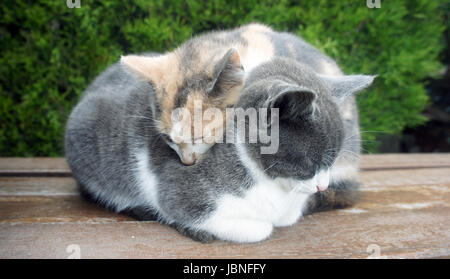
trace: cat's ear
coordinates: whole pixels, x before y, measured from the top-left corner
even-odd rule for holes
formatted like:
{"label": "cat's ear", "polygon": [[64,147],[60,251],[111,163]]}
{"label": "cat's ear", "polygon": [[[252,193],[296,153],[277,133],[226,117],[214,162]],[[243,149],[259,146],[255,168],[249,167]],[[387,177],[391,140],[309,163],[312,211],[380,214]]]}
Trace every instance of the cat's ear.
{"label": "cat's ear", "polygon": [[275,96],[271,98],[267,101],[267,108],[279,108],[279,113],[280,119],[285,119],[296,120],[302,117],[308,116],[313,113],[314,109],[314,103],[317,98],[317,94],[309,89],[298,86],[289,86],[284,88]]}
{"label": "cat's ear", "polygon": [[374,75],[354,75],[336,76],[332,76],[320,75],[321,78],[327,83],[331,90],[332,95],[340,102],[344,101],[348,97],[366,88],[371,85],[373,81],[376,76]]}
{"label": "cat's ear", "polygon": [[120,62],[133,72],[139,77],[146,80],[150,81],[154,84],[157,85],[161,83],[164,76],[168,74],[170,68],[174,67],[173,62],[174,57],[171,53],[163,55],[155,56],[144,56],[132,55],[122,56]]}
{"label": "cat's ear", "polygon": [[235,48],[230,49],[216,65],[214,71],[215,78],[211,87],[208,91],[207,94],[212,97],[219,97],[232,89],[243,85],[244,75],[244,70],[240,60],[240,57],[238,52]]}

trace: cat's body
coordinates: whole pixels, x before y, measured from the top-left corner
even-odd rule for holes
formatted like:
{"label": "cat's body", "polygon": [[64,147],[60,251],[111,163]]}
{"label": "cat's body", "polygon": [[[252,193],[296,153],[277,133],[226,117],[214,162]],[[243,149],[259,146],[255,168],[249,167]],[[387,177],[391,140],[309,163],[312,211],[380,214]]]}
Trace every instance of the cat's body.
{"label": "cat's body", "polygon": [[[83,192],[99,202],[116,211],[131,211],[141,219],[154,215],[158,216],[159,220],[175,226],[179,231],[199,240],[219,239],[242,242],[259,241],[268,237],[274,226],[286,226],[295,223],[304,211],[309,212],[326,208],[345,206],[352,203],[356,190],[357,159],[343,155],[342,149],[347,143],[346,139],[358,130],[356,115],[346,115],[345,106],[354,105],[351,94],[369,85],[373,77],[351,76],[334,80],[327,77],[322,78],[308,66],[287,60],[277,58],[255,68],[246,79],[245,88],[236,106],[255,109],[269,107],[280,108],[280,147],[276,154],[259,154],[261,143],[251,144],[239,144],[217,143],[207,152],[202,160],[190,167],[182,166],[175,151],[165,144],[153,119],[155,107],[154,101],[155,91],[148,83],[138,81],[117,64],[100,75],[71,114],[66,129],[66,156],[73,173]],[[327,184],[329,180],[331,185],[326,192],[317,192],[319,186]],[[355,144],[347,148],[356,148]]]}
{"label": "cat's body", "polygon": [[[200,135],[194,136],[194,118],[172,119],[172,111],[177,108],[184,108],[194,116],[195,102],[201,102],[203,111],[210,107],[215,107],[223,111],[236,103],[240,95],[245,78],[255,67],[276,57],[285,57],[308,65],[318,73],[329,75],[342,75],[341,71],[334,61],[298,37],[284,32],[276,32],[266,26],[259,24],[249,24],[236,29],[210,32],[196,36],[184,43],[173,51],[156,57],[146,57],[131,55],[123,57],[121,62],[143,79],[151,82],[155,89],[155,102],[157,106],[154,117],[157,121],[157,127],[160,133],[164,134],[168,144],[177,152],[182,162],[189,165],[194,164],[212,145],[212,139],[206,140],[209,130],[200,128]],[[215,128],[224,122],[214,119],[214,121],[203,121],[203,127]],[[185,133],[185,127],[191,129],[191,133]],[[214,130],[220,139],[220,130]]]}

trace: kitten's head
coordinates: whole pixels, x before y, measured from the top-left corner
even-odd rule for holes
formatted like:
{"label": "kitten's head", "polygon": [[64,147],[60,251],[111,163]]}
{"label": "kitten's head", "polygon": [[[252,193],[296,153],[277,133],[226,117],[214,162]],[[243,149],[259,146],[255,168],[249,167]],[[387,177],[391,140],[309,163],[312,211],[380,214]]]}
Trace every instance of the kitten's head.
{"label": "kitten's head", "polygon": [[162,55],[156,56],[141,56],[131,55],[122,57],[121,62],[143,79],[151,83],[156,92],[153,114],[157,129],[170,147],[176,151],[183,164],[190,165],[194,164],[217,140],[222,138],[225,119],[225,107],[233,106],[239,98],[243,83],[244,72],[238,52],[234,49],[230,49],[224,55],[223,50],[205,50],[205,53],[197,53],[196,45]]}
{"label": "kitten's head", "polygon": [[[341,150],[344,138],[344,128],[339,106],[346,98],[370,85],[375,77],[360,75],[325,77],[317,74],[305,65],[287,59],[275,59],[260,66],[253,71],[248,78],[240,100],[235,107],[250,108],[265,108],[269,109],[268,123],[273,126],[277,122],[279,126],[278,149],[274,154],[261,154],[261,147],[270,145],[258,142],[253,144],[246,141],[245,148],[248,159],[259,164],[259,168],[272,178],[289,178],[299,181],[313,192],[327,189],[329,181],[329,171]],[[278,115],[269,112],[271,108],[278,109]],[[258,129],[271,130],[258,124]]]}

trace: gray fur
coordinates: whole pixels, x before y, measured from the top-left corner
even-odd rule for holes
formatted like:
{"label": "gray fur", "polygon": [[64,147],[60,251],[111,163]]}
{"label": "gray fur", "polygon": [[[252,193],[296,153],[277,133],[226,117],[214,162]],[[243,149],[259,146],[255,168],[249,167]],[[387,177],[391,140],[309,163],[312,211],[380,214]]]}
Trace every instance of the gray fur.
{"label": "gray fur", "polygon": [[[194,225],[204,220],[215,210],[217,198],[225,193],[238,196],[256,183],[250,172],[242,163],[234,144],[215,144],[196,165],[187,167],[181,163],[175,151],[167,145],[155,125],[159,109],[152,85],[138,80],[119,64],[114,64],[101,74],[86,91],[82,99],[71,114],[66,127],[66,158],[82,191],[96,201],[117,212],[128,211],[141,220],[157,216],[160,221],[168,223],[182,233],[201,241],[209,241],[215,238],[206,232],[197,232]],[[357,114],[354,96],[342,95],[347,98],[342,102],[338,102],[333,91],[337,84],[323,77],[323,61],[329,62],[337,73],[342,73],[335,62],[295,36],[285,33],[275,33],[273,40],[277,45],[278,56],[295,58],[298,62],[278,57],[254,69],[246,79],[242,95],[236,107],[249,108],[280,107],[280,143],[278,153],[260,155],[261,143],[245,144],[245,149],[254,162],[271,177],[283,177],[303,180],[311,177],[320,170],[331,166],[342,159],[341,150],[346,149],[359,154],[359,132]],[[159,210],[142,191],[141,180],[136,176],[137,162],[136,151],[144,148],[148,150],[150,170],[157,176],[157,182]],[[331,200],[324,201],[323,194],[316,194],[311,200],[308,212],[334,206],[323,206]],[[339,196],[346,196],[346,189],[353,194],[357,189],[357,182],[353,179],[347,183],[341,182],[330,187],[339,187]],[[370,84],[365,77],[363,81],[349,83],[341,82],[339,86],[352,93],[363,88],[354,86]],[[283,40],[295,42],[295,53],[284,47]],[[242,40],[238,30],[228,34],[233,40]],[[357,165],[357,158],[346,158],[346,162]],[[216,38],[213,33],[206,35],[220,43],[223,38]],[[184,65],[188,67],[190,59],[187,54]],[[350,111],[350,117],[343,117],[346,110]],[[193,44],[190,49],[195,50],[195,41],[186,44]],[[199,55],[192,50],[191,56]],[[346,140],[351,135],[353,140]]]}
{"label": "gray fur", "polygon": [[[259,144],[247,145],[249,152],[255,161],[259,162],[262,169],[267,169],[266,173],[272,177],[290,177],[300,180],[306,180],[314,176],[319,170],[331,167],[338,154],[337,150],[341,148],[344,136],[343,125],[338,108],[330,95],[326,85],[311,68],[305,65],[284,59],[275,58],[273,61],[256,68],[247,79],[243,95],[237,106],[242,107],[266,107],[269,103],[279,108],[280,120],[279,151],[275,154],[259,154]],[[302,88],[297,91],[291,91],[287,99],[285,92],[293,88]]]}
{"label": "gray fur", "polygon": [[[335,61],[297,36],[286,32],[278,32],[272,31],[265,33],[270,39],[274,46],[276,56],[292,59],[307,65],[315,72],[322,75],[321,77],[330,81],[337,76],[344,76],[344,74]],[[205,41],[210,43],[210,49],[206,50],[207,55],[211,56],[211,63],[216,63],[217,69],[221,63],[223,49],[235,43],[244,45],[248,45],[247,40],[243,37],[243,33],[252,25],[248,25],[231,30],[223,31],[211,31],[194,37],[183,44],[177,49],[182,60],[181,66],[184,72],[188,71],[190,68],[199,66],[194,64],[203,53],[202,45]],[[357,91],[349,92],[347,89],[354,85],[344,82],[339,86],[334,88],[342,88],[347,84],[352,85],[344,90],[339,90],[334,94],[339,95],[347,94],[341,99],[339,109],[342,115],[344,110],[350,111],[351,117],[345,120],[349,133],[348,135],[352,135],[352,141],[345,141],[346,149],[359,155],[360,149],[360,141],[358,119],[355,97],[353,95]],[[177,95],[176,107],[182,107],[185,103],[188,94],[194,90],[208,92],[210,87],[211,81],[205,72],[194,76],[185,78],[182,86]],[[356,85],[364,85],[357,89],[361,90],[372,82],[373,76],[349,76],[355,78]],[[223,97],[227,90],[219,90],[214,92],[213,97]],[[358,160],[354,157],[355,168],[358,164]],[[331,70],[333,77],[329,76]],[[201,68],[207,68],[205,64]]]}
{"label": "gray fur", "polygon": [[[312,68],[315,72],[319,73],[323,73],[324,70],[323,67],[324,62],[329,64],[335,68],[336,72],[342,73],[335,61],[330,58],[299,37],[289,33],[283,32],[271,32],[267,34],[275,45],[276,55],[281,57],[292,58],[307,65]],[[289,45],[294,46],[290,49]]]}
{"label": "gray fur", "polygon": [[[161,221],[166,222],[193,238],[206,241],[212,239],[205,231],[196,235],[194,226],[209,216],[215,209],[217,197],[225,193],[239,196],[246,189],[253,186],[254,181],[250,172],[241,162],[235,144],[215,144],[201,161],[189,168],[181,164],[175,152],[161,141],[152,118],[152,86],[134,80],[123,71],[119,65],[114,65],[100,76],[88,90],[71,115],[67,125],[66,136],[66,155],[74,176],[83,190],[100,202],[117,211],[129,210],[146,208],[153,213],[154,207],[140,190],[139,182],[134,171],[137,167],[135,154],[136,150],[144,147],[148,150],[150,170],[158,177],[158,203],[160,208],[156,213]],[[282,59],[276,59],[260,66],[249,77],[237,107],[248,108],[265,108],[271,99],[280,109],[280,147],[278,153],[271,155],[259,155],[261,143],[245,144],[247,151],[252,159],[271,177],[291,177],[297,179],[308,179],[321,169],[328,167],[334,162],[342,145],[344,136],[343,125],[338,109],[325,82],[306,65]],[[283,89],[287,83],[289,88],[299,86],[318,96],[310,104],[315,103],[319,112],[315,113],[306,106],[301,105],[306,113],[293,114],[291,110],[297,108],[296,102],[304,102],[303,91],[296,92],[299,98],[292,96],[284,100]],[[99,84],[105,81],[112,81],[117,85],[106,90]],[[282,102],[277,102],[278,98],[283,98]]]}

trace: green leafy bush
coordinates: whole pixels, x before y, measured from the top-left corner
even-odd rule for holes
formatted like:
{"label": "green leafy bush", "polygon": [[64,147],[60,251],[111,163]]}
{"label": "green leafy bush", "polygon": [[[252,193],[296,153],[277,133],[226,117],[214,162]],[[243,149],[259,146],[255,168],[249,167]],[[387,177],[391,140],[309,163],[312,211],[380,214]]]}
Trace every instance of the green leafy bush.
{"label": "green leafy bush", "polygon": [[207,30],[230,28],[253,21],[265,23],[278,30],[286,30],[300,35],[338,61],[347,73],[367,73],[379,75],[373,87],[359,96],[362,130],[369,131],[363,135],[365,139],[373,140],[377,134],[370,131],[381,131],[387,133],[397,133],[407,126],[417,125],[425,120],[420,113],[428,103],[423,79],[439,70],[438,55],[442,47],[442,34],[445,26],[439,1],[417,0],[382,1],[381,9],[369,9],[364,0],[344,1],[313,0],[309,1],[227,1],[223,0],[201,1],[165,1],[159,0],[149,1],[81,0],[81,8],[68,8],[65,0],[57,1],[6,0],[1,3],[0,52],[0,156],[59,156],[63,154],[63,137],[65,121],[80,95],[97,74],[110,64],[118,60],[121,54],[152,50],[162,52],[172,49],[193,35]]}

